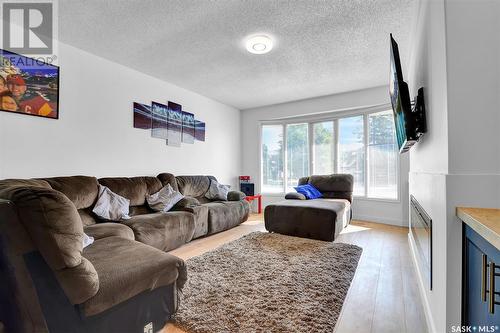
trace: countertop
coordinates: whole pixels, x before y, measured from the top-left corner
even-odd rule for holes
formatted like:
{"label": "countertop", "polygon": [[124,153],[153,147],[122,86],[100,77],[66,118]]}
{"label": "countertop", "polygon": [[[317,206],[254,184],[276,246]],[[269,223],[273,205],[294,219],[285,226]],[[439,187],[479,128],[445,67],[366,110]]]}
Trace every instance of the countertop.
{"label": "countertop", "polygon": [[465,223],[499,250],[500,250],[500,209],[480,208],[475,208],[457,207],[457,216]]}

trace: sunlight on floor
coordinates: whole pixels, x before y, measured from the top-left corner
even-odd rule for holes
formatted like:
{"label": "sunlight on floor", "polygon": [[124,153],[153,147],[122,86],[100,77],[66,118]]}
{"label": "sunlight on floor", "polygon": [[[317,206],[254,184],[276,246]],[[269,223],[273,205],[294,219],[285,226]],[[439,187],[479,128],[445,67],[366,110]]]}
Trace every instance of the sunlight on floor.
{"label": "sunlight on floor", "polygon": [[341,230],[341,234],[343,234],[357,232],[371,230],[371,228],[364,227],[356,225],[349,224],[342,232]]}
{"label": "sunlight on floor", "polygon": [[261,220],[249,220],[243,223],[245,225],[256,225],[263,224],[263,221]]}

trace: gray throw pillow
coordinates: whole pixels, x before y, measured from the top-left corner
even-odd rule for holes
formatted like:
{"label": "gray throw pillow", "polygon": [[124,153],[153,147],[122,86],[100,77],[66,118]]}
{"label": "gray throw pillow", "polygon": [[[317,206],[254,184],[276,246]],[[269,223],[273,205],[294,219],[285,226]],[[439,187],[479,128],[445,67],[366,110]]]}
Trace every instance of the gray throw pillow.
{"label": "gray throw pillow", "polygon": [[174,190],[170,184],[168,184],[157,192],[151,195],[147,195],[146,199],[150,208],[156,211],[161,212],[167,212],[177,203],[185,197],[181,193]]}
{"label": "gray throw pillow", "polygon": [[99,217],[106,220],[115,221],[130,219],[129,210],[130,200],[119,195],[113,192],[106,186],[99,185],[99,192],[98,199],[92,211]]}
{"label": "gray throw pillow", "polygon": [[230,188],[229,186],[220,184],[216,181],[212,180],[210,184],[210,186],[206,194],[205,195],[206,198],[210,200],[218,200],[227,201],[228,191],[229,193]]}

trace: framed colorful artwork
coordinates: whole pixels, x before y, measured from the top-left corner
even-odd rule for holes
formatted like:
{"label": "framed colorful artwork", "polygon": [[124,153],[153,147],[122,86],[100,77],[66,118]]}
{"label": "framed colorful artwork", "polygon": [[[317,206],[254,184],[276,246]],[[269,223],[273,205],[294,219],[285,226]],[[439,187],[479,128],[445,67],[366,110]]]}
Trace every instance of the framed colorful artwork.
{"label": "framed colorful artwork", "polygon": [[53,65],[47,64],[43,61],[31,58],[15,53],[0,49],[0,110],[3,111],[29,115],[53,119],[59,119],[59,67]]}

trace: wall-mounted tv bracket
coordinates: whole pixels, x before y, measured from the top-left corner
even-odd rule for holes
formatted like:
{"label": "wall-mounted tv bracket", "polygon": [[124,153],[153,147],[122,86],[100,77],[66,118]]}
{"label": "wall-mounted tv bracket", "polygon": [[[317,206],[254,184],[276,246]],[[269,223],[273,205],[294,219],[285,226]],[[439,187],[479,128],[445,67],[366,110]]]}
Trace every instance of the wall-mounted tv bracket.
{"label": "wall-mounted tv bracket", "polygon": [[425,111],[424,92],[423,87],[418,89],[418,93],[416,97],[411,101],[413,120],[415,126],[417,137],[423,136],[422,135],[427,132],[426,117]]}

